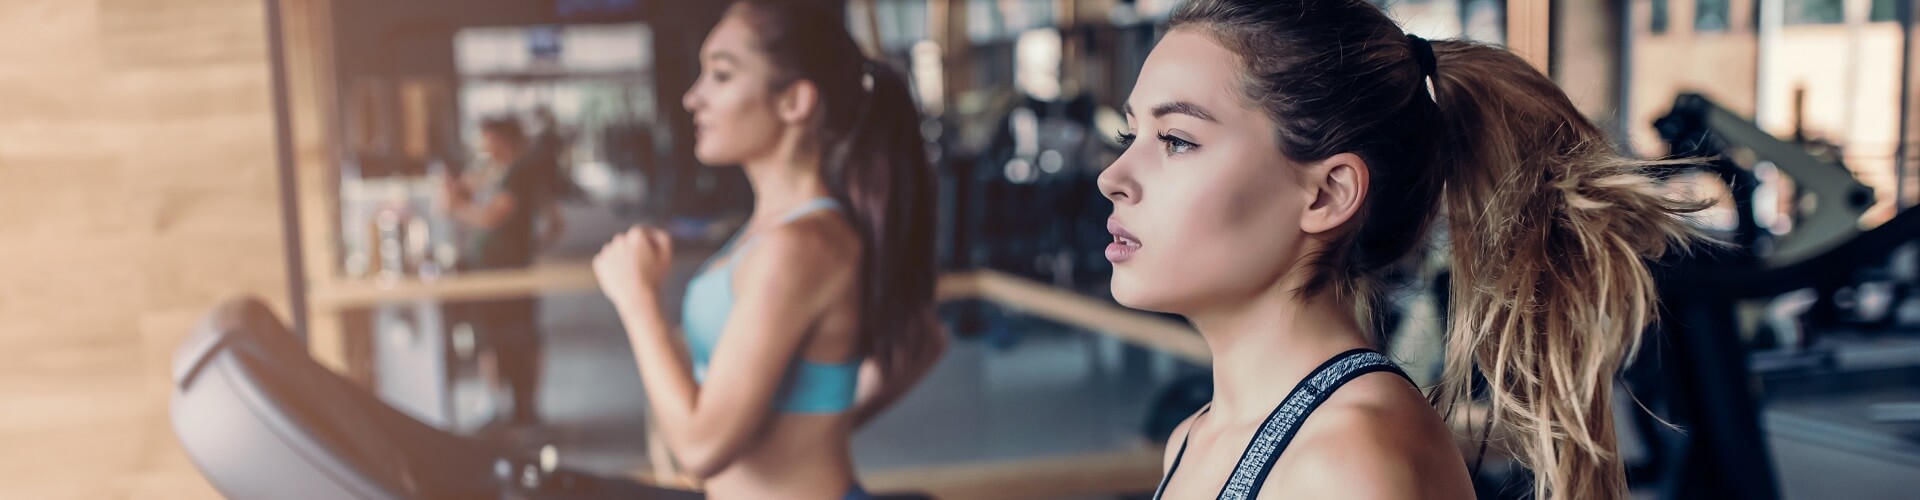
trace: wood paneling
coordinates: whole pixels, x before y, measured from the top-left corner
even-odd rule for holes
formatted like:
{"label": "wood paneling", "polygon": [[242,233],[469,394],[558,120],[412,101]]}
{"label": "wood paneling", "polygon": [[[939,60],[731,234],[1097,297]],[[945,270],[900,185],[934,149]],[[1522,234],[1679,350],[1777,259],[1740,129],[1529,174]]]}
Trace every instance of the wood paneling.
{"label": "wood paneling", "polygon": [[1619,91],[1617,77],[1620,71],[1619,50],[1622,17],[1619,7],[1612,0],[1563,0],[1552,5],[1550,15],[1554,20],[1554,28],[1551,33],[1551,76],[1583,114],[1611,131],[1619,119]]}
{"label": "wood paneling", "polygon": [[1506,7],[1507,48],[1518,55],[1544,74],[1549,71],[1548,63],[1551,52],[1550,43],[1550,5],[1548,0],[1508,0]]}
{"label": "wood paneling", "polygon": [[221,298],[239,294],[261,294],[283,311],[286,296],[274,165],[264,11],[260,0],[10,0],[0,3],[0,498],[218,498],[177,446],[167,416],[168,372],[174,348],[200,314]]}

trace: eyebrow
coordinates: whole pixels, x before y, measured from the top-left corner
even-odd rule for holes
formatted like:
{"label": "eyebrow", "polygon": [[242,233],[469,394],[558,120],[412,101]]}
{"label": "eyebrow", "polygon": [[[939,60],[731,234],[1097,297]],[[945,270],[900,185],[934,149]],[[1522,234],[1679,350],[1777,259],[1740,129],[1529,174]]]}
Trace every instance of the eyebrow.
{"label": "eyebrow", "polygon": [[723,51],[716,51],[708,54],[706,58],[715,61],[726,61],[732,63],[738,64],[738,59],[731,53]]}
{"label": "eyebrow", "polygon": [[[1152,108],[1151,113],[1156,119],[1169,114],[1185,114],[1212,123],[1220,123],[1217,119],[1203,107],[1186,101],[1174,101],[1157,105]],[[1133,108],[1130,103],[1126,103],[1123,106],[1126,116],[1134,116]]]}

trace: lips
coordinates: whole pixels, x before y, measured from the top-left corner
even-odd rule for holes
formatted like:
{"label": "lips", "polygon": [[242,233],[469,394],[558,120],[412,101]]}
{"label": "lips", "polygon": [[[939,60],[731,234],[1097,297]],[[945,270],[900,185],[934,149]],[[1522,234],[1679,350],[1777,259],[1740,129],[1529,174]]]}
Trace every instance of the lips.
{"label": "lips", "polygon": [[1131,234],[1117,219],[1110,218],[1107,225],[1107,230],[1115,237],[1115,243],[1119,243],[1128,245],[1134,248],[1141,247],[1138,239]]}
{"label": "lips", "polygon": [[1139,240],[1134,236],[1116,219],[1110,218],[1107,225],[1108,230],[1114,238],[1113,242],[1109,244],[1105,250],[1105,256],[1115,264],[1119,264],[1131,258],[1142,246]]}

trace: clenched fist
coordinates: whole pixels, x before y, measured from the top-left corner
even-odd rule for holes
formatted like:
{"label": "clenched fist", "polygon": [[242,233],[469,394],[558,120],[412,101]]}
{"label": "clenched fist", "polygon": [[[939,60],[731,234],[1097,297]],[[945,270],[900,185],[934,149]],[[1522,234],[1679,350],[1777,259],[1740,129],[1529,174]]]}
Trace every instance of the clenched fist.
{"label": "clenched fist", "polygon": [[660,285],[669,273],[672,259],[672,244],[670,234],[660,229],[643,226],[636,226],[610,240],[593,259],[592,268],[602,291],[616,304],[630,304],[636,301],[650,304]]}

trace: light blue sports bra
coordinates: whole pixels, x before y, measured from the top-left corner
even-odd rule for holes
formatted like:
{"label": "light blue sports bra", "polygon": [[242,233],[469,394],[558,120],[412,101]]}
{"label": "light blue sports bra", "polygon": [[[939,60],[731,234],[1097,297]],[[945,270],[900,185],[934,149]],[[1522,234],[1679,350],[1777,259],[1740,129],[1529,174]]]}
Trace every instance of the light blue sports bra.
{"label": "light blue sports bra", "polygon": [[[705,269],[690,281],[683,302],[682,325],[694,366],[696,380],[704,382],[708,364],[733,308],[732,272],[741,255],[750,248],[753,239],[740,240],[737,234],[705,264]],[[854,402],[860,359],[838,364],[826,364],[810,362],[796,355],[789,366],[775,406],[785,413],[837,413],[851,408]],[[777,227],[819,210],[841,208],[832,198],[818,198],[809,201],[783,215],[772,227]],[[725,263],[716,267],[711,265],[714,259],[728,257]]]}

